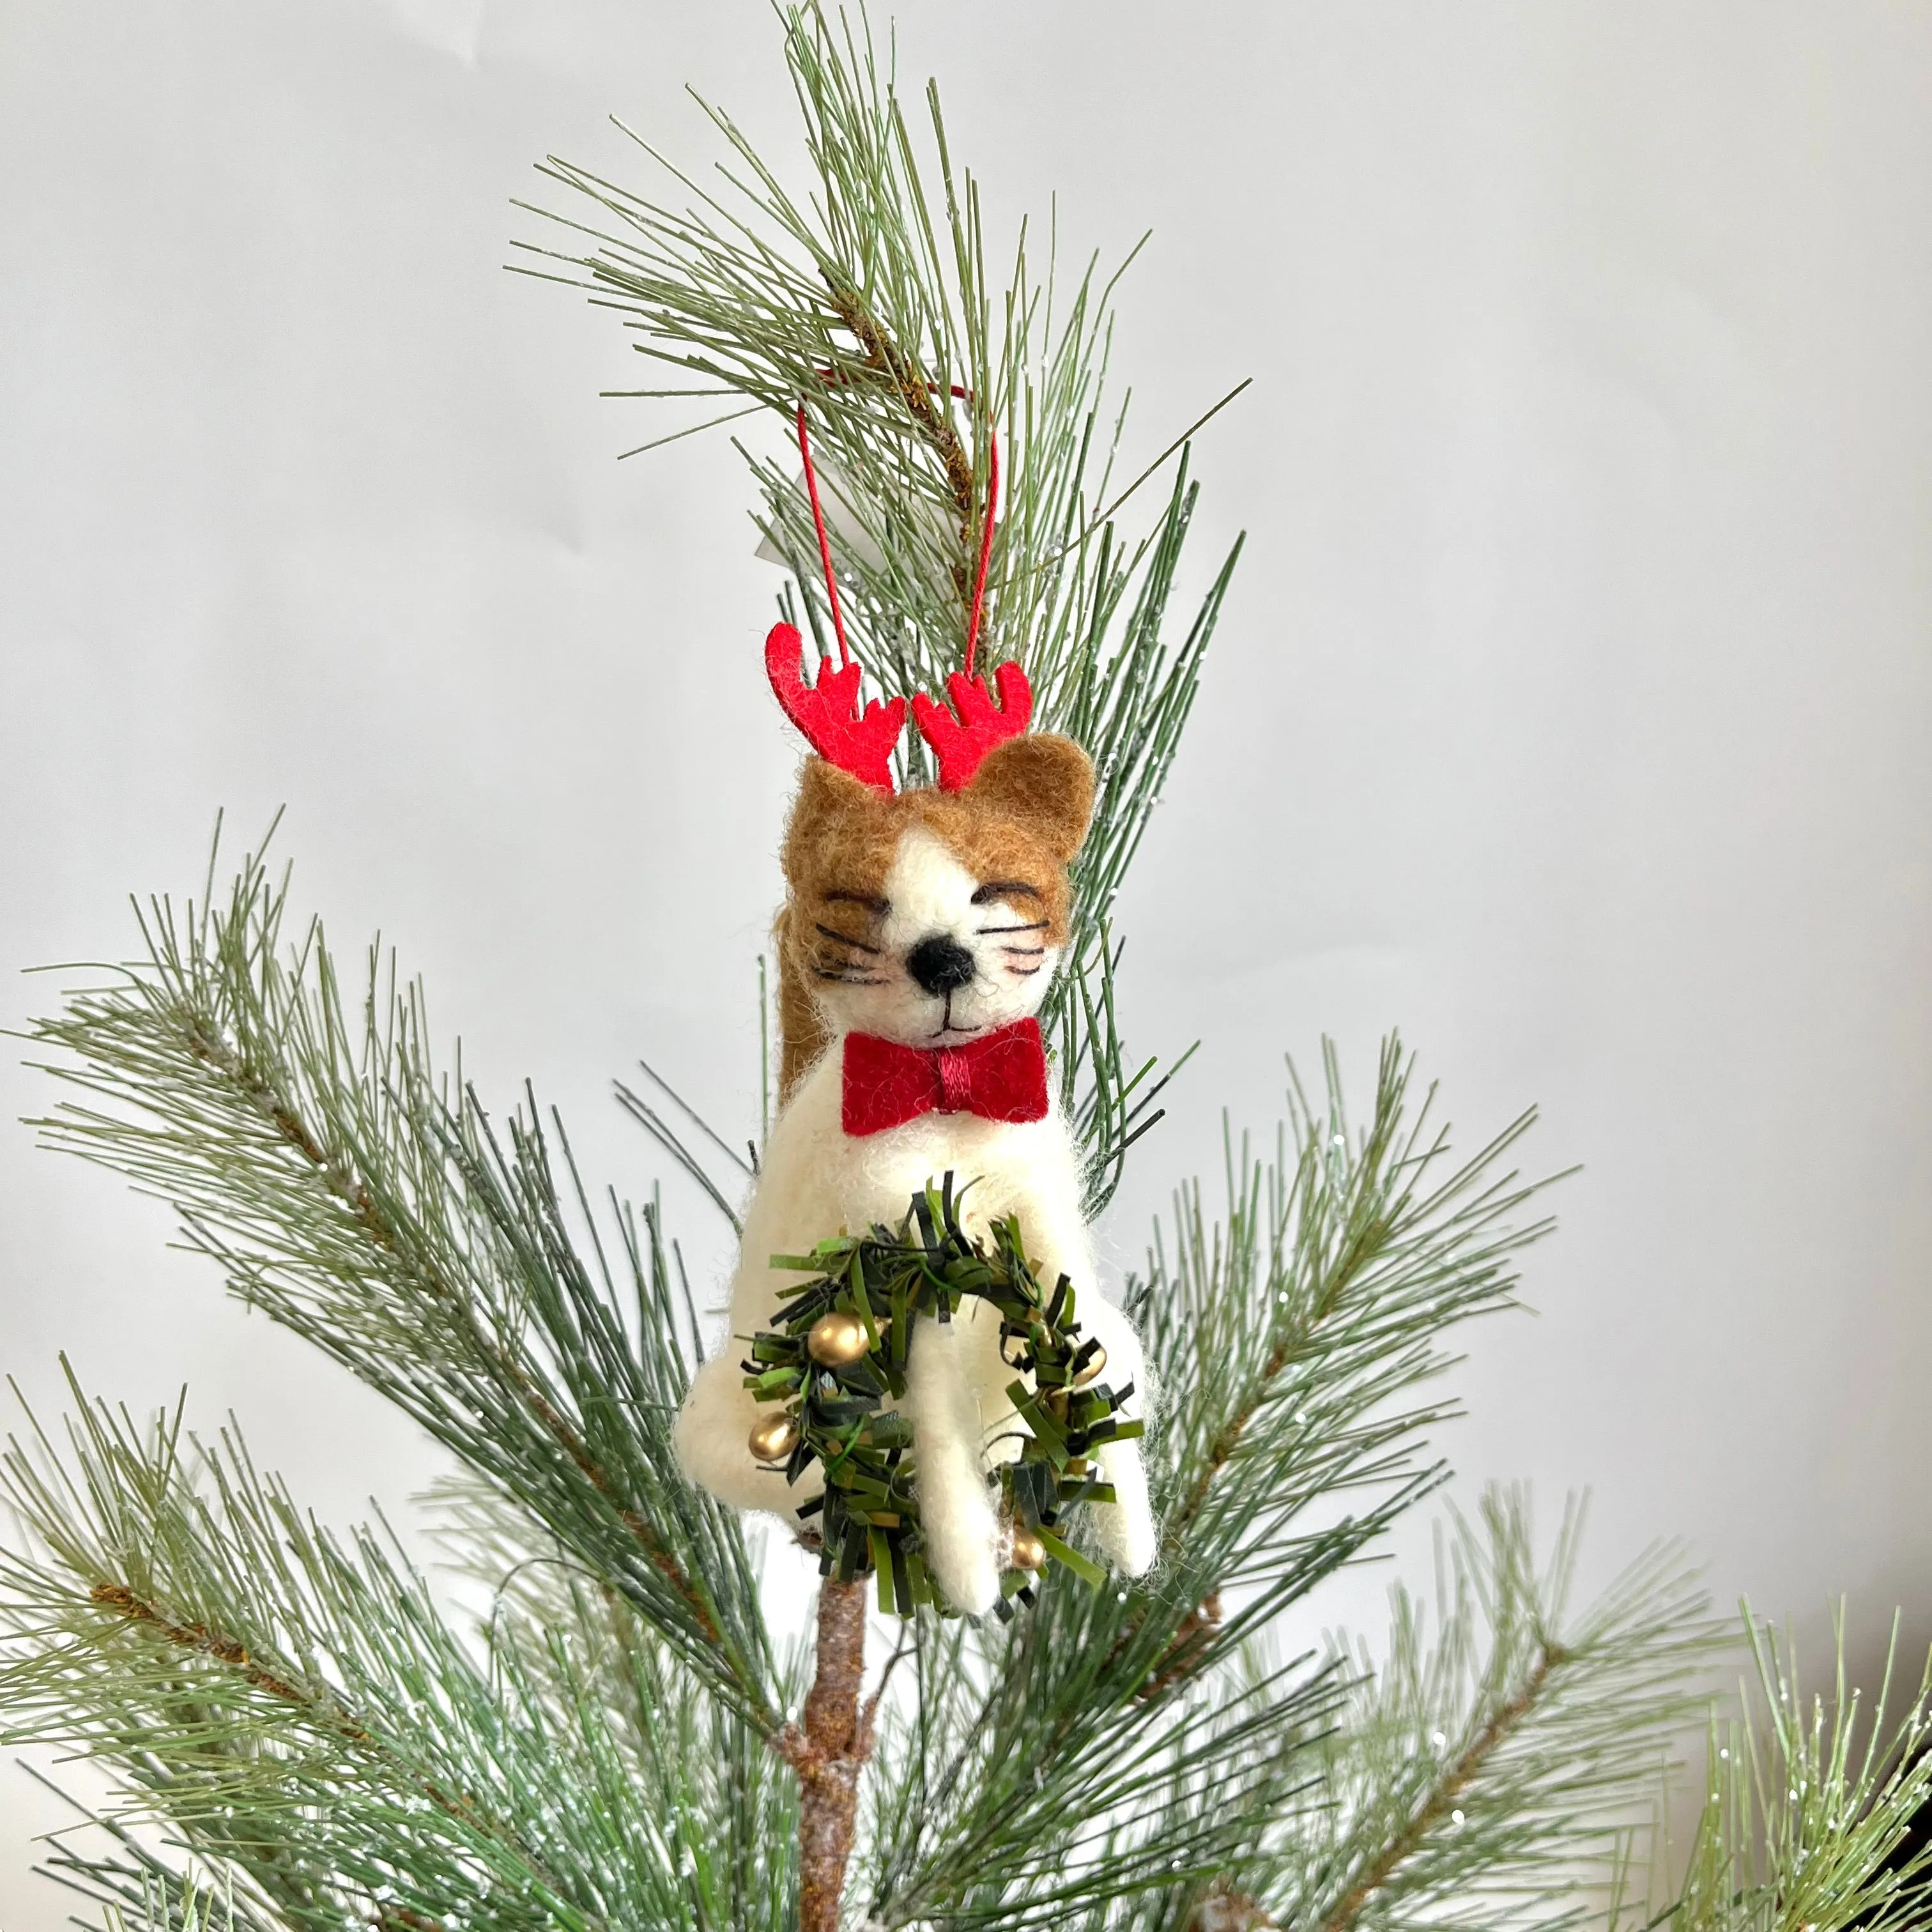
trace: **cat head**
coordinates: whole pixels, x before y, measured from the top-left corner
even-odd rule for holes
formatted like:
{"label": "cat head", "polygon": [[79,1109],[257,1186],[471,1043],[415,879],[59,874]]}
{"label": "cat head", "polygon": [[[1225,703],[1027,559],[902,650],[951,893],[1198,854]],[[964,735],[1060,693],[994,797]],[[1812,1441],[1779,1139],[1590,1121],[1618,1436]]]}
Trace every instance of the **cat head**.
{"label": "cat head", "polygon": [[960,1045],[1036,1012],[1069,938],[1070,893],[1067,869],[1084,838],[1094,800],[1094,770],[1084,752],[1068,738],[1030,733],[993,746],[964,784],[891,794],[816,757],[806,765],[782,854],[789,897],[779,929],[788,979],[810,996],[825,1037],[860,1031],[920,1048]]}
{"label": "cat head", "polygon": [[908,710],[904,698],[860,705],[858,664],[821,662],[814,686],[803,684],[797,632],[780,624],[766,640],[767,670],[780,703],[819,754],[805,766],[783,853],[789,900],[779,922],[786,1090],[829,1040],[856,1030],[921,1048],[960,1045],[1036,1013],[1069,939],[1070,866],[1085,837],[1095,794],[1093,768],[1084,751],[1066,737],[1028,732],[1032,694],[1018,665],[1003,664],[994,674],[997,703],[981,680],[958,674],[948,680],[952,710],[922,694],[911,708],[938,764],[937,785],[896,794],[890,764]]}

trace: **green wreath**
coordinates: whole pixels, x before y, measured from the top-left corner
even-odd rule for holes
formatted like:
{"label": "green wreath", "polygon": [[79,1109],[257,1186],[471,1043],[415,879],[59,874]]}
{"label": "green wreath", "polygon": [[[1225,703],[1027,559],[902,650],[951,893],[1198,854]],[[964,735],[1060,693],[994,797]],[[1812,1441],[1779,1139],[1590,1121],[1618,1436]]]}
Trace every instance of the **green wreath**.
{"label": "green wreath", "polygon": [[1045,1293],[1028,1258],[1016,1216],[994,1223],[988,1244],[968,1237],[958,1221],[958,1195],[952,1173],[914,1196],[902,1224],[822,1241],[807,1256],[772,1256],[772,1266],[815,1277],[784,1292],[777,1328],[754,1336],[745,1384],[772,1408],[751,1432],[752,1454],[795,1481],[815,1460],[824,1467],[825,1489],[796,1512],[802,1520],[818,1517],[820,1573],[848,1582],[876,1574],[880,1611],[909,1616],[921,1603],[952,1614],[924,1562],[913,1426],[886,1405],[903,1397],[911,1330],[921,1316],[950,1322],[969,1296],[998,1311],[1001,1360],[1018,1372],[1008,1388],[1020,1451],[991,1473],[1009,1530],[998,1615],[1010,1620],[1014,1601],[1033,1603],[1032,1576],[1051,1560],[1097,1585],[1104,1573],[1063,1534],[1068,1509],[1116,1499],[1089,1459],[1100,1444],[1140,1436],[1143,1424],[1120,1414],[1133,1384],[1115,1390],[1099,1380],[1106,1357],[1096,1338],[1082,1339],[1072,1283],[1064,1275]]}

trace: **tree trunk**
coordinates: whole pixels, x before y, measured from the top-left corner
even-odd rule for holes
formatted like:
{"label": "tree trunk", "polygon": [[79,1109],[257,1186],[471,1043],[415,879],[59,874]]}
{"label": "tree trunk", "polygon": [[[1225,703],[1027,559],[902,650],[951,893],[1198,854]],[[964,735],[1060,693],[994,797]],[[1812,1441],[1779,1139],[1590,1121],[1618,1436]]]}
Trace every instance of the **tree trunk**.
{"label": "tree trunk", "polygon": [[854,1838],[860,1773],[872,1748],[872,1711],[860,1708],[866,1628],[866,1584],[826,1580],[821,1585],[818,1612],[815,1675],[802,1714],[802,1725],[787,1725],[779,1748],[798,1775],[800,1789],[800,1932],[837,1932],[845,1876]]}

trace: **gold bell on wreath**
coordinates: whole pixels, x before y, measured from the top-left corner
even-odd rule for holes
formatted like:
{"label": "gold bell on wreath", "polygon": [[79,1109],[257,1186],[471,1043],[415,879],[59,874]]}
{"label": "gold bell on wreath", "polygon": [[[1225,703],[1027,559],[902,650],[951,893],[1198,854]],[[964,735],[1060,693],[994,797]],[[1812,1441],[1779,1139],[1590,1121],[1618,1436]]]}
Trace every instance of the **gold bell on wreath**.
{"label": "gold bell on wreath", "polygon": [[781,1411],[760,1417],[748,1435],[748,1447],[754,1460],[764,1463],[779,1463],[788,1459],[801,1438],[797,1420],[790,1414]]}
{"label": "gold bell on wreath", "polygon": [[1038,1534],[1024,1524],[1015,1524],[1011,1534],[1010,1559],[1012,1568],[1036,1572],[1043,1568],[1048,1558],[1046,1546]]}
{"label": "gold bell on wreath", "polygon": [[819,1317],[807,1334],[807,1348],[812,1359],[824,1366],[842,1367],[857,1361],[868,1352],[870,1345],[866,1324],[856,1314],[845,1311],[832,1311]]}

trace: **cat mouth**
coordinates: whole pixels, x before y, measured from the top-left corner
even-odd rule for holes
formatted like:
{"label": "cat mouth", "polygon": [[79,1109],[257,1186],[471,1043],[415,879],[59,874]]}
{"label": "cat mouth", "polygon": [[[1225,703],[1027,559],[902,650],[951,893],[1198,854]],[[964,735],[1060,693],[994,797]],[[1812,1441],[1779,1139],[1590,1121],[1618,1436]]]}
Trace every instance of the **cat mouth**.
{"label": "cat mouth", "polygon": [[949,992],[944,995],[944,1003],[940,1025],[928,1036],[938,1040],[948,1036],[964,1037],[974,1036],[988,1030],[988,1023],[962,1026],[954,1023],[952,1009],[952,994]]}

